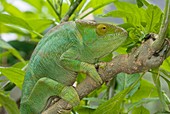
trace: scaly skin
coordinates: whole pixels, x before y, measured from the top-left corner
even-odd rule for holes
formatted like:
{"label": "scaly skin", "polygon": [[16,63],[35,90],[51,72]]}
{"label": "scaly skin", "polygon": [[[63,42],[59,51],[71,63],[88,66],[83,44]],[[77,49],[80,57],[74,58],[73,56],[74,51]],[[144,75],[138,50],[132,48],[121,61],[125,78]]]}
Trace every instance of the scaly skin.
{"label": "scaly skin", "polygon": [[93,22],[79,21],[74,22],[67,22],[60,25],[56,27],[49,32],[44,37],[38,44],[31,57],[30,62],[27,69],[26,74],[23,85],[21,104],[21,114],[39,114],[44,108],[49,97],[54,95],[59,97],[67,101],[73,106],[78,105],[80,100],[77,94],[72,85],[76,80],[77,72],[88,74],[91,78],[95,80],[97,84],[103,83],[93,64],[100,62],[98,60],[112,52],[116,49],[126,40],[127,36],[127,32],[121,28],[114,25]]}

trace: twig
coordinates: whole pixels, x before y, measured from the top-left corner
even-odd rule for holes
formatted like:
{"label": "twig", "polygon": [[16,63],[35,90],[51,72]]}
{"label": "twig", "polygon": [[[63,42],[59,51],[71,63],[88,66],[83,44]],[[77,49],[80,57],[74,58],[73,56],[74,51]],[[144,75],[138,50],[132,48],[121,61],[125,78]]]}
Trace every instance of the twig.
{"label": "twig", "polygon": [[72,4],[74,5],[71,5],[68,11],[64,17],[62,18],[60,23],[62,23],[68,21],[70,17],[74,12],[79,5],[82,1],[83,0],[77,0]]}

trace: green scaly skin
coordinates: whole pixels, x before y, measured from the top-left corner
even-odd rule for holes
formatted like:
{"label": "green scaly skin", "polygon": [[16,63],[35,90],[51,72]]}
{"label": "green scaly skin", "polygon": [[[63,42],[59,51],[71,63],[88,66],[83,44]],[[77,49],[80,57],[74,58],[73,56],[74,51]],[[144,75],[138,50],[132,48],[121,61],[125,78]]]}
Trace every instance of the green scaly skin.
{"label": "green scaly skin", "polygon": [[126,40],[127,36],[127,32],[123,29],[119,27],[114,25],[101,23],[82,21],[76,21],[74,22],[66,22],[56,27],[46,34],[42,40],[38,44],[31,57],[30,62],[27,69],[26,74],[23,85],[22,95],[21,102],[21,109],[20,107],[21,114],[39,114],[45,107],[46,103],[50,96],[57,96],[63,99],[69,103],[73,106],[77,106],[80,101],[78,94],[72,86],[76,79],[77,73],[84,73],[89,75],[93,79],[94,79],[97,84],[101,84],[102,80],[96,70],[94,64],[100,62],[99,60],[112,52],[116,49]]}

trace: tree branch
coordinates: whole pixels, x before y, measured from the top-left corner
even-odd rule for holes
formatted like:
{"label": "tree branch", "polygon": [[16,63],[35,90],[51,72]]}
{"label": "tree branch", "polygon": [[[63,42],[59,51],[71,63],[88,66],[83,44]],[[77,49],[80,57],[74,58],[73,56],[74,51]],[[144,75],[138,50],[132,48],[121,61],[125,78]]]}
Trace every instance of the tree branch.
{"label": "tree branch", "polygon": [[[105,63],[100,63],[99,66],[98,72],[100,75],[103,81],[106,82],[110,80],[117,74],[121,72],[127,73],[129,74],[143,72],[153,68],[159,67],[162,63],[165,58],[169,56],[170,56],[170,50],[169,43],[166,39],[163,46],[158,53],[158,51],[155,52],[155,50],[152,46],[152,45],[155,41],[155,37],[158,35],[152,34],[151,34],[149,39],[142,43],[141,46],[133,50],[131,53],[123,55],[116,56],[111,62]],[[87,76],[88,77],[75,88],[80,98],[81,99],[97,88],[98,88],[102,85],[97,85],[94,80]],[[50,107],[45,111],[41,114],[60,114],[60,113],[64,114],[69,112],[72,108],[72,106],[68,104],[68,103],[61,99],[59,101]]]}

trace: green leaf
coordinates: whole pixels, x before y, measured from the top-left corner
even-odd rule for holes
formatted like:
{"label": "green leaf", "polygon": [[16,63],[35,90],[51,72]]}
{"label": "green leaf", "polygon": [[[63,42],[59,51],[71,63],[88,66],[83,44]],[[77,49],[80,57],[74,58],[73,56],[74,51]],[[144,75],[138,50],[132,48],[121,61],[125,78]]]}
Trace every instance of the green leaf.
{"label": "green leaf", "polygon": [[133,95],[132,96],[130,99],[131,99],[132,103],[134,102],[138,102],[140,100],[144,98],[149,98],[158,97],[158,94],[156,88],[153,84],[148,81],[144,79],[142,79],[140,85],[141,83],[140,87],[137,92]]}
{"label": "green leaf", "polygon": [[141,106],[137,108],[135,108],[132,112],[132,114],[150,114],[149,109],[148,111],[145,107]]}
{"label": "green leaf", "polygon": [[132,24],[135,25],[141,26],[141,22],[145,22],[145,18],[144,15],[145,17],[145,12],[144,8],[140,7],[142,8],[138,8],[136,4],[133,4],[125,2],[114,2],[115,7],[116,5],[117,10],[121,12],[121,16],[125,17],[123,15],[123,13],[126,17],[126,20],[127,22]]}
{"label": "green leaf", "polygon": [[146,24],[146,33],[154,32],[158,33],[159,32],[160,24],[161,26],[162,13],[161,9],[157,6],[151,5],[149,5],[146,11],[146,13],[145,17],[147,21],[146,22],[147,26]]}
{"label": "green leaf", "polygon": [[4,75],[12,82],[16,84],[16,86],[20,88],[21,90],[23,81],[24,80],[25,72],[20,69],[11,67],[0,67],[0,72]]}
{"label": "green leaf", "polygon": [[23,30],[24,29],[22,29],[12,26],[2,23],[0,23],[0,33],[15,33],[23,35],[28,35],[28,32]]}
{"label": "green leaf", "polygon": [[166,60],[164,60],[163,64],[159,67],[161,68],[169,72],[170,72],[170,58],[169,56]]}
{"label": "green leaf", "polygon": [[138,107],[145,104],[150,102],[154,102],[157,101],[158,103],[159,99],[158,97],[155,98],[145,98],[141,100],[134,103],[131,103],[128,107],[128,112],[136,107]]}
{"label": "green leaf", "polygon": [[[119,73],[116,78],[117,82],[117,86],[116,91],[117,93],[124,90],[125,89],[132,85],[140,76],[140,74],[133,74]],[[134,90],[130,90],[132,91],[128,93],[128,96],[132,96],[138,89],[140,85],[140,82],[137,83],[139,84],[136,84],[134,88],[132,89]]]}
{"label": "green leaf", "polygon": [[10,45],[4,41],[0,39],[0,47],[6,49],[11,52],[14,56],[24,63],[25,63],[25,61],[21,56],[17,50]]}
{"label": "green leaf", "polygon": [[20,18],[13,16],[5,14],[0,14],[0,22],[2,23],[11,25],[20,27],[29,31],[32,31],[32,29],[27,22]]}
{"label": "green leaf", "polygon": [[90,8],[91,8],[95,11],[92,13],[97,14],[101,14],[103,10],[103,7],[113,2],[114,1],[118,1],[116,0],[103,0],[99,2],[98,0],[90,0],[90,1],[86,6],[83,11],[85,11],[89,9]]}
{"label": "green leaf", "polygon": [[0,93],[0,104],[5,107],[5,108],[8,113],[9,114],[20,114],[19,110],[15,102],[16,101],[14,101],[10,98],[8,98],[10,97],[6,95],[1,92]]}
{"label": "green leaf", "polygon": [[115,10],[113,11],[112,11],[104,15],[104,17],[108,17],[108,16],[120,18],[124,18],[125,20],[125,22],[130,23],[134,24],[133,25],[141,22],[140,21],[137,17],[136,19],[136,15],[132,13],[127,11]]}
{"label": "green leaf", "polygon": [[137,4],[139,8],[143,6],[144,5],[141,0],[136,0]]}
{"label": "green leaf", "polygon": [[27,21],[32,28],[36,31],[38,32],[42,32],[46,29],[52,24],[54,24],[54,21],[47,19],[37,19],[33,20],[29,20]]}
{"label": "green leaf", "polygon": [[9,13],[9,14],[14,16],[17,15],[17,17],[23,18],[23,14],[25,13],[22,12],[17,8],[11,4],[9,4],[6,0],[2,0],[2,4],[3,6],[5,11]]}
{"label": "green leaf", "polygon": [[94,113],[95,114],[100,114],[102,111],[102,114],[118,114],[120,113],[121,105],[125,97],[134,87],[139,81],[143,75],[141,75],[132,85],[122,91],[117,94],[112,98],[106,102],[102,104],[98,107]]}
{"label": "green leaf", "polygon": [[34,0],[36,1],[30,0],[22,0],[28,3],[30,5],[34,7],[40,12],[42,9],[43,5],[45,1],[43,0]]}
{"label": "green leaf", "polygon": [[76,108],[76,112],[79,114],[93,114],[94,110],[94,109],[89,108],[85,107],[78,107],[80,108]]}

